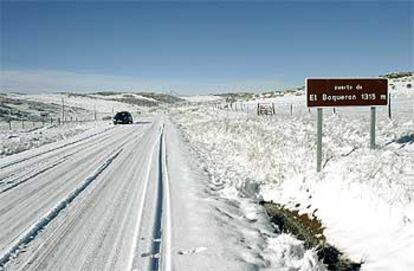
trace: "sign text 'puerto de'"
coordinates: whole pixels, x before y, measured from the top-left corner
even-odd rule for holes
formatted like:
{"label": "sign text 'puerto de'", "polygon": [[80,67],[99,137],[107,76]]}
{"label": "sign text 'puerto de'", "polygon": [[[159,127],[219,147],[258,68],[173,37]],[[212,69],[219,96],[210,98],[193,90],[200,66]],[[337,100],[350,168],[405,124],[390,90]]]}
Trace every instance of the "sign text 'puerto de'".
{"label": "sign text 'puerto de'", "polygon": [[307,79],[307,107],[329,107],[352,106],[372,106],[387,105],[388,101],[388,83],[387,79],[380,79],[375,78],[371,79]]}

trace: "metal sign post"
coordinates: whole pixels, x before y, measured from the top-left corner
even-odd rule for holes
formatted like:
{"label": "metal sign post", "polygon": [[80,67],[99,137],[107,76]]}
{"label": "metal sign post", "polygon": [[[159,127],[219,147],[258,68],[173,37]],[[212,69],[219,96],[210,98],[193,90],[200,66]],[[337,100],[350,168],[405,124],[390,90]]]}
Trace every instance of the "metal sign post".
{"label": "metal sign post", "polygon": [[388,109],[388,116],[390,120],[392,118],[391,103],[391,93],[389,93]]}
{"label": "metal sign post", "polygon": [[375,149],[375,131],[376,113],[376,109],[375,107],[371,107],[371,111],[370,126],[370,149]]}
{"label": "metal sign post", "polygon": [[332,107],[335,113],[335,107],[354,106],[371,106],[370,114],[371,116],[370,125],[370,148],[375,150],[375,136],[376,110],[375,106],[385,106],[389,104],[388,85],[388,80],[383,78],[341,78],[337,79],[329,78],[314,78],[310,79],[306,79],[306,90],[307,104],[309,111],[311,107],[317,107],[317,172],[320,172],[322,168],[322,107]]}
{"label": "metal sign post", "polygon": [[323,114],[323,110],[322,108],[318,108],[317,111],[317,172],[319,172],[321,171],[322,161],[322,128]]}

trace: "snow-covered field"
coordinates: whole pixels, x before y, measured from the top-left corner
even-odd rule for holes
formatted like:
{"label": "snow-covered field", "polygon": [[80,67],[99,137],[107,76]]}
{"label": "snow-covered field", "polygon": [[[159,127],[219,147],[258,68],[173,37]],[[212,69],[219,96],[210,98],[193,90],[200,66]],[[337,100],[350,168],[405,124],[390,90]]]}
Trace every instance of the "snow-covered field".
{"label": "snow-covered field", "polygon": [[[304,213],[313,214],[322,221],[327,239],[354,261],[363,261],[362,270],[411,270],[414,266],[414,176],[414,90],[397,89],[392,91],[392,120],[388,119],[387,107],[377,109],[377,150],[369,150],[369,108],[355,108],[337,109],[335,115],[331,109],[324,109],[323,168],[322,173],[316,173],[316,117],[313,109],[310,114],[305,106],[305,97],[295,95],[273,98],[276,108],[276,116],[255,116],[257,101],[239,102],[237,107],[245,112],[220,110],[211,106],[175,110],[173,119],[180,126],[183,133],[202,159],[211,175],[211,181],[218,186],[223,197],[242,202],[251,199],[273,201]],[[293,103],[293,114],[289,113]]]}

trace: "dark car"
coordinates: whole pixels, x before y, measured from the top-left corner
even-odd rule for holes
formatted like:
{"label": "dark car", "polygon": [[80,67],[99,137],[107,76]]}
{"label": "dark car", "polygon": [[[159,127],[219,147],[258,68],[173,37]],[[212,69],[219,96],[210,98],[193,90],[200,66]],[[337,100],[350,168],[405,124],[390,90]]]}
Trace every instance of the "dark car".
{"label": "dark car", "polygon": [[115,125],[118,124],[131,124],[133,123],[133,119],[131,114],[129,112],[125,111],[121,112],[118,112],[113,118],[113,122]]}

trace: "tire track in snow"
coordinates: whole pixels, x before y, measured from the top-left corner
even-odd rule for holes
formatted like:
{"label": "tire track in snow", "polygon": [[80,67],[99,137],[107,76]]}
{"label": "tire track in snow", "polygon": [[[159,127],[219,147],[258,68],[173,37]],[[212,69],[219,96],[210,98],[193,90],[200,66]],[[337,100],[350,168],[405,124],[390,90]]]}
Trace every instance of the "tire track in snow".
{"label": "tire track in snow", "polygon": [[[54,179],[50,179],[50,180],[37,187],[31,191],[31,195],[23,198],[19,197],[15,198],[11,198],[3,204],[0,204],[0,215],[4,215],[4,212],[10,212],[12,207],[18,203],[21,207],[21,204],[31,199],[30,197],[38,193],[38,191],[43,190],[56,182]],[[109,143],[103,144],[98,141],[85,147],[85,146],[81,145],[82,149],[82,152],[89,150],[87,149],[92,149],[92,152],[90,152],[91,157],[96,156],[101,152],[105,150],[105,145],[111,146],[111,140]],[[133,134],[128,133],[120,138],[114,140],[123,142],[113,147],[111,152],[112,154],[113,150],[122,148],[131,138]],[[79,153],[78,146],[74,147],[75,151],[68,155],[75,153]],[[98,149],[93,149],[93,147],[97,145],[95,143],[103,146]],[[62,183],[62,185],[68,185],[69,181],[66,183]],[[49,197],[54,196],[53,192]],[[57,201],[61,201],[58,198]],[[7,194],[1,194],[4,195],[9,195]],[[47,193],[47,191],[43,191]],[[25,206],[29,208],[31,207]],[[78,180],[81,181],[83,180]],[[1,237],[0,240],[1,242]]]}
{"label": "tire track in snow", "polygon": [[[97,140],[90,142],[83,142],[73,147],[74,150],[70,152],[70,153],[56,159],[56,156],[60,154],[60,151],[52,156],[45,157],[38,160],[33,163],[28,165],[24,165],[24,171],[27,171],[27,168],[33,167],[33,165],[38,165],[39,163],[43,163],[47,164],[39,170],[39,169],[35,167],[36,172],[28,177],[24,177],[29,174],[23,172],[23,174],[21,175],[15,173],[22,173],[22,168],[18,168],[10,172],[6,177],[1,177],[0,181],[0,185],[4,186],[11,183],[23,178],[23,181],[19,181],[17,185],[12,184],[12,187],[8,187],[1,191],[0,190],[0,194],[9,190],[49,170],[66,161],[70,157],[77,154],[81,151],[85,151],[97,145],[101,145],[102,144],[110,139],[110,135],[105,135]],[[59,149],[58,148],[38,155],[46,154]],[[14,180],[9,180],[7,179],[15,177]],[[23,162],[30,160],[30,159],[23,161],[20,161]],[[61,152],[65,152],[62,149]]]}
{"label": "tire track in snow", "polygon": [[153,228],[153,232],[151,254],[152,254],[151,261],[151,270],[160,270],[160,258],[162,257],[161,253],[162,231],[163,206],[164,202],[163,172],[163,168],[162,164],[163,160],[162,158],[163,154],[163,137],[164,127],[163,125],[161,132],[159,140],[158,163],[158,175],[157,198],[156,202],[155,211],[156,211],[155,216]]}
{"label": "tire track in snow", "polygon": [[[61,149],[55,149],[44,152],[36,155],[36,157],[30,157],[27,159],[21,159],[13,165],[18,167],[11,169],[11,167],[7,173],[0,174],[0,183],[10,178],[14,177],[23,171],[31,170],[33,167],[36,169],[40,163],[47,163],[51,164],[56,162],[56,156],[66,151],[64,147]],[[92,142],[86,140],[72,147],[76,151],[64,156],[68,157],[79,152],[79,150],[83,150],[98,144],[101,142],[104,142],[109,139],[111,135],[107,134],[108,135],[103,135],[98,140],[90,141]],[[51,155],[43,157],[39,159],[31,159],[36,158],[40,156],[46,155],[51,153]],[[6,165],[6,172],[8,167]],[[57,151],[54,153],[52,152]]]}
{"label": "tire track in snow", "polygon": [[157,197],[155,219],[154,221],[153,232],[152,254],[150,268],[154,271],[162,270],[169,271],[171,270],[171,250],[170,243],[171,236],[170,229],[171,231],[170,212],[170,199],[168,173],[166,159],[165,129],[165,124],[163,124],[159,141],[158,164],[158,182]]}
{"label": "tire track in snow", "polygon": [[[111,259],[117,258],[119,251],[123,249],[126,233],[131,230],[127,227],[127,221],[136,216],[133,210],[134,202],[139,202],[138,183],[145,183],[144,179],[140,182],[135,182],[136,178],[126,181],[125,177],[131,177],[140,164],[146,163],[145,159],[146,155],[137,155],[136,148],[141,145],[146,146],[149,138],[153,146],[157,142],[156,137],[148,137],[149,133],[134,133],[134,140],[129,139],[127,145],[123,147],[124,150],[106,171],[84,192],[60,215],[48,225],[47,232],[40,232],[33,245],[23,246],[25,252],[30,251],[29,254],[19,256],[6,266],[12,270],[57,270],[61,268],[68,269],[67,265],[60,265],[53,259],[58,255],[62,255],[61,251],[65,246],[73,248],[65,254],[69,258],[75,259],[78,263],[69,266],[74,270],[118,270]],[[87,231],[88,220],[93,222],[95,231],[89,233],[86,239],[80,239],[79,248],[84,250],[80,257],[75,256],[74,243],[68,239],[77,240],[76,236],[85,236],[80,229]],[[110,207],[106,208],[104,212],[97,216],[91,210],[97,208],[99,204],[104,204],[105,198],[111,201]],[[120,165],[126,166],[125,175],[119,176],[114,175]],[[105,250],[108,244],[108,238],[115,240],[111,244],[113,251]],[[125,191],[129,191],[129,198],[136,198],[130,201],[125,198]],[[124,204],[122,209],[115,212],[114,208],[120,204]],[[120,222],[119,228],[114,233],[112,226]],[[148,152],[143,153],[152,153],[152,146],[147,146]],[[95,260],[105,255],[104,261]],[[133,246],[127,246],[128,253]],[[120,220],[119,213],[125,214]],[[136,231],[132,230],[129,239]],[[118,222],[113,222],[116,215]],[[102,262],[101,266],[95,262]],[[111,189],[107,187],[116,185]],[[120,182],[117,182],[118,177]]]}
{"label": "tire track in snow", "polygon": [[142,191],[143,191],[140,196],[141,200],[139,206],[138,213],[137,228],[133,237],[134,243],[131,250],[130,261],[128,265],[129,266],[129,270],[137,270],[135,269],[134,269],[135,261],[134,262],[135,253],[137,250],[139,244],[138,243],[138,239],[141,229],[143,221],[145,201],[147,197],[148,192],[151,173],[151,169],[153,165],[154,156],[158,140],[157,140],[152,148],[150,159],[147,170],[146,169],[146,174],[144,186]]}
{"label": "tire track in snow", "polygon": [[4,169],[19,163],[32,159],[51,152],[79,143],[85,141],[98,135],[104,134],[105,133],[110,130],[114,128],[115,127],[110,127],[106,129],[102,131],[101,131],[72,142],[67,143],[52,149],[44,151],[40,153],[32,155],[28,157],[20,159],[19,160],[8,163],[2,166],[0,166],[0,169]]}
{"label": "tire track in snow", "polygon": [[[12,184],[0,191],[0,195],[1,194],[10,190],[41,174],[46,172],[51,169],[66,161],[67,157],[67,155],[56,162],[52,163],[52,164],[47,166],[28,176],[19,181],[16,182],[16,180],[17,179],[6,182],[5,185]],[[17,180],[19,179],[18,177]]]}
{"label": "tire track in snow", "polygon": [[[145,268],[154,271],[162,270],[171,271],[170,227],[170,197],[166,162],[165,125],[163,124],[157,141],[153,148],[151,158],[147,172],[145,186],[141,195],[140,207],[138,212],[139,216],[137,224],[138,228],[135,232],[134,238],[135,242],[131,251],[129,270],[142,270],[143,266],[139,269],[134,268],[138,265],[138,259],[134,257],[141,246],[139,236],[142,232],[142,227],[145,227],[143,219],[144,215],[150,212],[152,218],[148,225],[153,225],[149,227],[152,242],[149,248],[150,252],[146,252],[140,255],[140,257],[149,257],[149,265]],[[156,197],[153,208],[145,210],[145,203],[152,197],[148,197],[150,191],[154,193]],[[152,180],[155,184],[154,190],[150,189],[149,184]],[[156,179],[151,178],[154,168],[156,171]],[[155,163],[154,158],[157,159]]]}
{"label": "tire track in snow", "polygon": [[122,148],[107,159],[96,171],[96,172],[86,179],[82,185],[77,188],[45,215],[40,221],[35,224],[13,245],[2,255],[0,255],[0,270],[4,270],[5,266],[9,261],[13,257],[18,253],[20,247],[26,245],[32,241],[40,231],[46,227],[52,220],[58,216],[60,212],[64,209],[83,191],[104,171],[123,150]]}
{"label": "tire track in snow", "polygon": [[[163,183],[164,197],[165,195],[164,202],[164,213],[162,237],[162,251],[161,266],[161,270],[170,271],[172,270],[171,255],[171,228],[172,230],[171,223],[171,210],[170,187],[168,169],[167,157],[166,136],[164,131],[163,136],[163,147],[162,166],[164,171],[163,174]],[[164,125],[163,131],[166,130]]]}

